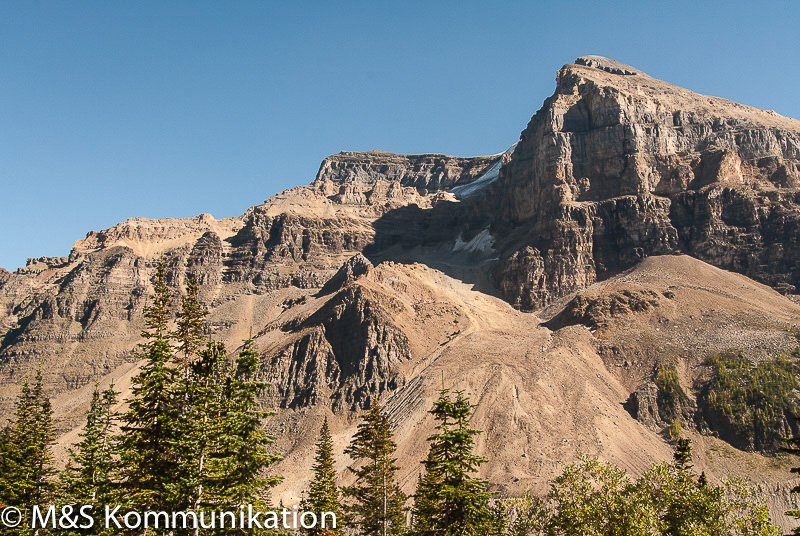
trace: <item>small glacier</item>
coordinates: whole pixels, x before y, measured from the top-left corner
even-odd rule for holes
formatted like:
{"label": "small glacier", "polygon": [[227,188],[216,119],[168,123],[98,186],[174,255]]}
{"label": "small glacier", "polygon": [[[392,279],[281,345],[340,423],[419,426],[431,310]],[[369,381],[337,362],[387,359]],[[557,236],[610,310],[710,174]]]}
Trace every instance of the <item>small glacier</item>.
{"label": "small glacier", "polygon": [[498,179],[500,170],[502,166],[503,156],[512,153],[518,143],[515,143],[505,151],[499,154],[497,160],[478,178],[470,183],[453,187],[448,191],[460,199],[462,199],[474,194],[481,190]]}

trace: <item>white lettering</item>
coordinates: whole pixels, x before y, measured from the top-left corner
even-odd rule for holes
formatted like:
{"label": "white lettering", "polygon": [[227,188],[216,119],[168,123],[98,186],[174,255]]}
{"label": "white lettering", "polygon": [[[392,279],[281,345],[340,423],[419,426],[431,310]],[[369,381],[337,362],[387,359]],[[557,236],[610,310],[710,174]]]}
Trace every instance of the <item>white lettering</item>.
{"label": "white lettering", "polygon": [[32,524],[32,528],[45,528],[52,514],[52,528],[56,529],[56,509],[54,505],[52,505],[47,509],[47,513],[43,520],[42,515],[41,508],[37,505],[33,506]]}
{"label": "white lettering", "polygon": [[86,523],[78,526],[77,528],[84,529],[88,529],[93,527],[95,522],[94,518],[91,514],[93,507],[90,505],[83,505],[79,510],[79,516],[86,520]]}

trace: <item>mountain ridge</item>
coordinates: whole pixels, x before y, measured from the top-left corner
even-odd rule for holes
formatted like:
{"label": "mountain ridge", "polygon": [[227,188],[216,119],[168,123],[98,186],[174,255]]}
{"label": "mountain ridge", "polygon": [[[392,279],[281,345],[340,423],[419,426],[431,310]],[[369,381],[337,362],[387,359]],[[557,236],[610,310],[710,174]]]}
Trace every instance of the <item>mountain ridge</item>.
{"label": "mountain ridge", "polygon": [[[584,56],[558,71],[556,89],[522,131],[519,143],[506,153],[478,157],[342,152],[324,159],[313,182],[286,190],[234,217],[217,220],[205,213],[193,218],[156,219],[134,218],[77,240],[68,257],[41,257],[13,273],[0,271],[0,417],[8,417],[20,382],[39,366],[43,369],[47,391],[54,396],[61,447],[74,440],[92,381],[116,379],[123,391],[138,363],[136,349],[155,264],[163,257],[169,285],[178,300],[189,277],[200,283],[200,299],[209,312],[209,334],[235,349],[253,328],[263,374],[272,384],[263,401],[281,411],[271,425],[287,458],[278,469],[293,477],[279,491],[282,497],[297,497],[307,481],[313,439],[323,415],[330,415],[336,443],[345,444],[359,412],[373,399],[385,400],[397,435],[405,488],[413,485],[423,447],[415,437],[430,431],[429,407],[443,372],[455,387],[468,389],[478,404],[475,424],[487,432],[478,445],[492,460],[484,471],[509,494],[540,487],[580,450],[602,456],[634,472],[671,455],[657,423],[628,410],[632,397],[644,408],[654,366],[664,360],[675,363],[683,386],[691,393],[707,355],[738,345],[757,359],[792,350],[800,307],[789,298],[800,286],[800,121],[682,89],[607,58]],[[697,464],[715,478],[727,472],[784,482],[789,478],[758,453],[735,451],[732,460],[717,458],[711,450],[700,452]],[[688,432],[702,448],[719,449],[724,443],[699,425]]]}

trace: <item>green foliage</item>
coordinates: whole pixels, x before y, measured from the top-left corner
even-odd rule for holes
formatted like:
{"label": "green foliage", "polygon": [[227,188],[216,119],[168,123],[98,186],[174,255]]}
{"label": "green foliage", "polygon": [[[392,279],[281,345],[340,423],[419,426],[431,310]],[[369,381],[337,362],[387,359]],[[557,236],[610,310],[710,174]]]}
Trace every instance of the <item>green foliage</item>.
{"label": "green foliage", "polygon": [[196,360],[194,355],[189,356],[188,379],[180,381],[183,401],[183,420],[182,432],[174,445],[177,451],[178,471],[173,482],[180,508],[197,510],[206,507],[211,507],[223,502],[217,480],[220,458],[220,451],[223,447],[221,434],[226,412],[223,389],[225,385],[227,369],[224,347],[220,344],[209,341]]}
{"label": "green foliage", "polygon": [[330,512],[336,515],[337,529],[326,529],[318,528],[303,530],[302,533],[311,536],[321,536],[333,534],[338,535],[343,533],[343,515],[339,492],[336,482],[336,474],[333,455],[333,443],[326,417],[320,432],[315,458],[315,462],[312,468],[314,476],[307,495],[300,504],[301,510],[315,512],[319,517],[324,512]]}
{"label": "green foliage", "polygon": [[553,505],[552,516],[547,525],[547,534],[602,535],[622,534],[633,536],[657,534],[658,520],[652,505],[646,496],[638,493],[637,487],[622,470],[610,464],[602,464],[596,459],[581,456],[579,463],[568,465],[560,476],[555,479],[548,497]]}
{"label": "green foliage", "polygon": [[178,344],[178,353],[177,360],[181,369],[187,370],[192,361],[201,351],[205,342],[205,326],[204,319],[208,314],[202,307],[199,300],[199,288],[195,280],[191,277],[187,284],[187,296],[182,300],[181,309],[177,314],[177,328],[172,334]]}
{"label": "green foliage", "polygon": [[498,506],[502,507],[502,517],[505,522],[505,530],[503,534],[510,536],[539,536],[545,534],[551,516],[546,503],[543,499],[526,492],[523,497],[498,501]]}
{"label": "green foliage", "polygon": [[114,409],[119,393],[115,391],[113,385],[101,392],[95,387],[84,427],[80,435],[81,439],[73,448],[69,449],[69,462],[61,477],[62,483],[62,500],[70,502],[99,505],[112,504],[113,498],[116,463],[119,452],[117,438],[113,435],[118,416]]}
{"label": "green foliage", "polygon": [[582,457],[578,463],[567,466],[562,474],[552,484],[548,508],[538,510],[539,524],[527,533],[512,533],[516,536],[521,534],[554,536],[567,535],[604,535],[723,536],[777,536],[781,533],[770,523],[765,505],[757,501],[753,489],[745,486],[740,481],[730,481],[724,486],[702,485],[696,482],[690,472],[681,467],[682,463],[654,465],[636,481],[632,481],[622,470],[610,464],[602,464],[597,459]]}
{"label": "green foliage", "polygon": [[680,439],[682,432],[682,426],[680,420],[677,418],[672,421],[672,423],[666,428],[666,433],[669,439],[676,441]]}
{"label": "green foliage", "polygon": [[474,409],[462,392],[456,392],[454,400],[447,389],[441,389],[439,398],[430,412],[438,422],[437,433],[428,438],[431,446],[427,460],[423,462],[427,473],[420,480],[415,496],[413,533],[420,536],[436,535],[451,536],[489,535],[496,528],[496,513],[490,506],[490,500],[493,494],[488,491],[488,481],[472,476],[487,459],[473,454],[474,437],[481,432],[469,427],[469,419]]}
{"label": "green foliage", "polygon": [[678,438],[674,454],[674,463],[677,468],[682,471],[689,471],[692,467],[692,451],[691,440],[684,438]]}
{"label": "green foliage", "polygon": [[660,414],[663,420],[673,421],[679,418],[682,405],[688,402],[688,398],[681,386],[676,368],[671,365],[660,363],[656,367],[654,382],[658,388],[657,397],[657,403]]}
{"label": "green foliage", "polygon": [[[785,438],[786,446],[782,449],[785,451],[796,456],[800,456],[800,438]],[[800,511],[795,510],[785,512],[788,516],[800,520]],[[800,473],[800,467],[792,467],[791,472],[796,474]],[[800,484],[791,490],[792,493],[800,493]],[[800,535],[800,526],[794,530],[794,534]]]}
{"label": "green foliage", "polygon": [[710,378],[702,395],[702,401],[705,406],[706,418],[710,424],[729,430],[748,445],[757,450],[773,450],[778,447],[784,433],[784,422],[787,417],[797,414],[800,407],[794,391],[800,388],[797,377],[798,367],[796,362],[786,357],[780,357],[775,360],[754,364],[740,355],[726,354],[712,355],[707,362],[711,372]]}
{"label": "green foliage", "polygon": [[[203,340],[205,313],[199,303],[197,285],[190,281],[177,321],[177,329],[171,332],[171,299],[162,258],[155,277],[155,296],[144,311],[145,328],[139,354],[144,363],[132,381],[131,394],[117,434],[117,395],[112,386],[101,393],[96,387],[79,441],[69,452],[69,460],[56,491],[50,453],[53,436],[50,402],[43,394],[41,371],[32,387],[25,383],[18,404],[16,420],[0,432],[0,503],[19,506],[28,517],[30,504],[46,505],[52,502],[99,506],[118,505],[138,511],[231,510],[248,503],[261,512],[270,508],[269,489],[281,481],[281,477],[264,475],[266,469],[281,457],[269,450],[276,438],[263,431],[263,420],[274,413],[262,409],[258,399],[268,384],[257,379],[259,360],[252,338],[246,341],[234,364],[229,361],[221,344]],[[199,534],[200,529],[172,531],[172,535]],[[106,534],[99,524],[86,534]],[[181,355],[175,356],[175,341]],[[152,536],[162,532],[150,530]]]}
{"label": "green foliage", "polygon": [[226,378],[224,391],[225,401],[223,405],[225,413],[219,440],[223,447],[220,452],[217,482],[221,489],[225,491],[226,502],[233,505],[256,504],[258,500],[263,500],[269,489],[281,482],[282,476],[267,476],[263,473],[267,468],[282,459],[280,455],[269,450],[277,439],[265,431],[262,426],[265,419],[276,414],[262,409],[259,402],[259,397],[269,384],[257,379],[258,355],[254,348],[254,342],[251,338],[246,340],[237,358],[235,370],[230,370]]}
{"label": "green foliage", "polygon": [[[191,280],[178,317],[178,330],[168,331],[170,302],[162,261],[159,265],[155,282],[156,294],[152,304],[145,309],[146,326],[142,356],[146,361],[133,381],[132,397],[128,401],[129,409],[123,418],[120,468],[122,499],[139,508],[179,511],[183,510],[212,511],[249,504],[262,509],[269,506],[268,489],[280,481],[280,477],[266,477],[264,470],[281,457],[268,451],[275,439],[262,429],[263,419],[273,414],[260,408],[258,397],[267,384],[256,379],[258,356],[251,339],[246,341],[235,365],[230,363],[221,344],[210,341],[200,344],[206,330],[203,321],[205,313],[199,304],[197,287]],[[180,355],[176,357],[171,337],[177,341]]]}
{"label": "green foliage", "polygon": [[[54,442],[54,435],[51,404],[43,391],[41,370],[37,370],[33,386],[26,381],[18,398],[14,421],[0,433],[0,502],[20,508],[25,516],[29,516],[31,506],[37,504],[45,504],[53,498],[54,486],[53,477],[55,473],[52,463],[51,449]],[[20,534],[28,534],[27,530],[20,528]]]}
{"label": "green foliage", "polygon": [[345,452],[358,465],[350,470],[356,475],[355,485],[343,488],[343,494],[351,500],[346,507],[349,523],[358,529],[363,536],[401,536],[407,532],[405,521],[405,508],[406,496],[400,489],[395,478],[399,468],[394,457],[396,445],[393,439],[387,418],[379,404],[373,404]]}
{"label": "green foliage", "polygon": [[121,485],[125,499],[133,505],[144,509],[167,510],[178,510],[180,505],[176,495],[176,477],[179,473],[179,461],[177,445],[183,420],[173,389],[178,381],[179,373],[173,364],[174,353],[168,338],[168,324],[171,317],[169,291],[166,284],[163,258],[159,263],[155,283],[156,294],[152,304],[144,309],[146,329],[141,333],[146,342],[141,345],[141,357],[146,361],[132,381],[132,395],[128,402],[129,410],[123,417],[121,444]]}

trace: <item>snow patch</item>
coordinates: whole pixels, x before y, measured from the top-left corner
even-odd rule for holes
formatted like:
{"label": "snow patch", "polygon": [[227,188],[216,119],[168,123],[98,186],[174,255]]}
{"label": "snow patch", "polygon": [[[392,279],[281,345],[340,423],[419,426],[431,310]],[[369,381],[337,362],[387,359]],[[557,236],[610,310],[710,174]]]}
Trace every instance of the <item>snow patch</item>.
{"label": "snow patch", "polygon": [[512,152],[516,148],[517,142],[504,152],[498,155],[498,159],[477,179],[470,183],[453,187],[448,191],[460,199],[465,198],[476,193],[497,180],[502,166],[503,156]]}
{"label": "snow patch", "polygon": [[459,234],[455,241],[452,251],[455,252],[463,252],[488,254],[494,252],[494,240],[487,227],[470,240],[466,242],[463,239],[463,234]]}

